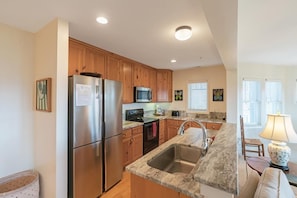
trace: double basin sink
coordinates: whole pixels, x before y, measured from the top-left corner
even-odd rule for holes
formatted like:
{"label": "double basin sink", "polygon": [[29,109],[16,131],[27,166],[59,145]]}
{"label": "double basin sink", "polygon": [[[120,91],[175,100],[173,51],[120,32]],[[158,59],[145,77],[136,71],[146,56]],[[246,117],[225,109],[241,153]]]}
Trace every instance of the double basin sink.
{"label": "double basin sink", "polygon": [[164,150],[155,156],[147,162],[148,165],[159,170],[174,174],[178,174],[180,173],[185,174],[189,174],[196,165],[198,161],[202,156],[202,152],[203,150],[197,147],[192,147],[187,145],[181,144],[172,144]]}

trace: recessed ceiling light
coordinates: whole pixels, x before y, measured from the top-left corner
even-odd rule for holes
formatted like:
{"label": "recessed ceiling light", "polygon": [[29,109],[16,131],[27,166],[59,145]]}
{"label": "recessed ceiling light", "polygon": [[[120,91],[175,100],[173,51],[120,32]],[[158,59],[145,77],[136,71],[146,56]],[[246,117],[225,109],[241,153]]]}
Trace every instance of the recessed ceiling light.
{"label": "recessed ceiling light", "polygon": [[103,24],[107,24],[108,22],[108,20],[104,17],[97,17],[96,20],[98,23]]}
{"label": "recessed ceiling light", "polygon": [[173,59],[172,58],[171,63],[175,63],[176,61],[177,60]]}
{"label": "recessed ceiling light", "polygon": [[179,40],[183,41],[189,39],[192,35],[192,30],[190,26],[181,26],[177,28],[176,29],[175,33],[175,37],[178,41]]}

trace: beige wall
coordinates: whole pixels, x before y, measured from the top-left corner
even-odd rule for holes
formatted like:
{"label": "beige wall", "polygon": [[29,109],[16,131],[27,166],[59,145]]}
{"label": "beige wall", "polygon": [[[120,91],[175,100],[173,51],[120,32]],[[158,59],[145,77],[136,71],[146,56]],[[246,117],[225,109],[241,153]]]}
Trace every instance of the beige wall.
{"label": "beige wall", "polygon": [[1,163],[0,168],[0,178],[14,173],[33,168],[34,166],[33,137],[34,129],[33,116],[34,118],[33,99],[33,90],[34,82],[33,78],[34,74],[34,34],[27,32],[18,30],[14,28],[1,24],[0,25],[0,68],[1,66],[0,78],[0,149]]}
{"label": "beige wall", "polygon": [[[63,198],[67,197],[67,103],[68,49],[68,23],[59,20],[55,20],[35,34],[23,31],[1,24],[0,25],[0,63],[1,67],[0,78],[0,113],[0,150],[1,162],[0,174],[0,178],[18,172],[29,169],[36,169],[40,174],[41,198]],[[52,77],[52,113],[35,111],[35,80],[48,77]]]}
{"label": "beige wall", "polygon": [[[226,94],[226,71],[223,65],[222,66],[204,67],[196,67],[191,69],[181,70],[177,70],[173,72],[173,96],[174,94],[174,90],[183,90],[183,101],[174,101],[174,97],[170,109],[181,110],[187,110],[187,99],[188,101],[187,93],[188,95],[187,88],[187,84],[191,82],[196,82],[207,81],[209,88],[209,104],[208,102],[210,112],[226,112],[226,99],[227,101]],[[224,102],[216,102],[212,101],[212,89],[224,89]]]}
{"label": "beige wall", "polygon": [[41,175],[40,179],[41,187],[41,198],[50,198],[54,197],[59,198],[63,198],[67,197],[67,108],[68,100],[67,101],[68,92],[67,86],[68,78],[68,24],[60,20],[54,20],[39,31],[36,35],[35,56],[35,80],[50,77],[52,78],[52,112],[45,112],[35,111],[34,127],[35,135],[34,144],[35,142],[35,159],[34,163],[37,170]]}

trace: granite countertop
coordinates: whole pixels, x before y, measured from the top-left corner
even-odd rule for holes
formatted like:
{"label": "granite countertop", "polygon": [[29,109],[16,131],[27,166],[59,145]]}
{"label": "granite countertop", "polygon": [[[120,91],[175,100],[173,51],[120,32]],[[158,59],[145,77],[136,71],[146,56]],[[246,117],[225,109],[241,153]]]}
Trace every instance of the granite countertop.
{"label": "granite countertop", "polygon": [[205,118],[195,118],[188,116],[170,116],[172,115],[168,116],[165,115],[163,116],[150,115],[146,117],[150,117],[158,119],[167,119],[184,120],[189,120],[193,119],[198,120],[201,122],[205,122],[220,123],[225,123],[226,121],[221,119],[217,119]]}
{"label": "granite countertop", "polygon": [[202,132],[201,128],[190,128],[186,130],[184,135],[178,135],[166,142],[147,154],[126,167],[126,170],[132,173],[161,185],[182,193],[194,198],[200,198],[205,197],[200,194],[200,183],[202,183],[221,190],[234,194],[238,194],[238,187],[237,182],[238,178],[237,167],[236,133],[236,124],[223,123],[221,129],[217,131],[217,134],[214,141],[210,147],[206,155],[199,160],[193,170],[188,174],[172,174],[150,167],[146,162],[172,144],[177,143],[200,147],[202,140]]}
{"label": "granite countertop", "polygon": [[[162,116],[150,115],[146,117],[161,119],[169,119],[184,120],[188,120],[193,119],[193,118],[186,116]],[[123,130],[139,126],[143,125],[143,123],[139,122],[129,121],[123,120],[122,127]],[[223,123],[226,121],[219,119],[207,119],[209,118],[199,119],[195,118],[195,119],[200,121],[201,122],[206,122],[219,123]]]}
{"label": "granite countertop", "polygon": [[123,121],[122,126],[122,128],[123,130],[136,127],[138,126],[142,126],[144,124],[140,122],[128,121]]}

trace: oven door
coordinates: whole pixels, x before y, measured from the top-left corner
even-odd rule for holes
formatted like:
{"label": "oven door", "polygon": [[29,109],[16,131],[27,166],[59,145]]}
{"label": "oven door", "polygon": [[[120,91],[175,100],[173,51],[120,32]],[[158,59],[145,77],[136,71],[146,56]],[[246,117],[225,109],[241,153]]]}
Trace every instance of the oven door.
{"label": "oven door", "polygon": [[143,154],[145,154],[149,152],[155,148],[158,147],[159,143],[159,120],[147,123],[144,123],[143,128]]}

